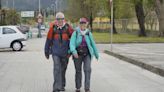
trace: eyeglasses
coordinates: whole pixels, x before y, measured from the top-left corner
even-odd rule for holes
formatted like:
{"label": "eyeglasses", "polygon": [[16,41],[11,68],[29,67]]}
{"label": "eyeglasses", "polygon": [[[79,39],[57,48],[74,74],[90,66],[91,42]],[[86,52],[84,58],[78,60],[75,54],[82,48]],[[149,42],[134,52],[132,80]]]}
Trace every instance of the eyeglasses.
{"label": "eyeglasses", "polygon": [[64,20],[64,18],[56,18],[56,20],[61,21],[59,20]]}
{"label": "eyeglasses", "polygon": [[86,24],[86,22],[80,22],[80,24]]}

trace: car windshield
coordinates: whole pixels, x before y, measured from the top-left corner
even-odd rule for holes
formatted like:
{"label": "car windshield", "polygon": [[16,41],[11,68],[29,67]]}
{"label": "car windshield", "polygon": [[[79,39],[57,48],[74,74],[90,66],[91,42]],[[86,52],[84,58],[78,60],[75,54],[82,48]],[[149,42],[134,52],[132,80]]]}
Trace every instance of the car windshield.
{"label": "car windshield", "polygon": [[18,25],[17,29],[22,33],[25,34],[24,30],[20,27]]}

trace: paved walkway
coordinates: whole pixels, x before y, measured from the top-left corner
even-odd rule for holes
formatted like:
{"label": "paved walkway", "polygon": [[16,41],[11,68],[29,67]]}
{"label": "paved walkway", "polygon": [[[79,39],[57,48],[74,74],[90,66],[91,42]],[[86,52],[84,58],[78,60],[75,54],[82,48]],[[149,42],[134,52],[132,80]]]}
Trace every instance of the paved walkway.
{"label": "paved walkway", "polygon": [[[32,39],[28,41],[28,45],[23,52],[12,52],[9,50],[1,50],[0,53],[0,92],[52,92],[52,85],[53,81],[52,70],[52,60],[46,60],[44,57],[43,51],[45,38],[40,38],[42,39]],[[103,53],[100,53],[100,58],[99,62],[96,62],[96,60],[93,60],[92,65],[92,79],[91,88],[92,92],[164,92],[164,78],[157,75],[141,68],[118,59]],[[70,61],[68,68],[67,75],[67,83],[66,92],[74,92],[74,74],[75,72],[72,60],[71,58]],[[101,45],[99,49],[102,49]]]}
{"label": "paved walkway", "polygon": [[[147,67],[149,68],[147,69],[153,71],[162,75],[164,75],[164,57],[163,59],[164,55],[164,43],[153,43],[151,44],[115,44],[113,45],[114,49],[113,47],[113,52],[117,54],[122,55],[124,56],[138,61],[141,62],[141,63],[136,63],[140,65],[142,63],[142,64],[146,66]],[[104,45],[104,47],[102,48],[106,48],[103,50],[110,50],[107,48],[110,48],[110,45]],[[103,45],[98,45],[102,47]],[[157,69],[157,70],[154,69],[158,68]],[[153,67],[155,68],[152,68]]]}

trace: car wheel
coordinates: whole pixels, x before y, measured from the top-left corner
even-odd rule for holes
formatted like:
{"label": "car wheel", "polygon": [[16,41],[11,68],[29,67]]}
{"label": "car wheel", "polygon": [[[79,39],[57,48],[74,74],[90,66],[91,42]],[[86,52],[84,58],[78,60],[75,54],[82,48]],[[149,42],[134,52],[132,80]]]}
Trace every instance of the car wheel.
{"label": "car wheel", "polygon": [[18,41],[16,41],[12,43],[12,47],[13,51],[21,51],[23,46],[22,47],[22,43]]}

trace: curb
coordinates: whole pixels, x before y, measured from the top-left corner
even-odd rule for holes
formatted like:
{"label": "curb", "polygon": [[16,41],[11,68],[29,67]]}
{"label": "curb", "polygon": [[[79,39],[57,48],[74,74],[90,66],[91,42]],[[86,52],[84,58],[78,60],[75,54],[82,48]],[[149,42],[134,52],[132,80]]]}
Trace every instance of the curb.
{"label": "curb", "polygon": [[149,64],[144,63],[140,61],[134,59],[121,55],[120,54],[105,50],[104,53],[108,54],[109,55],[113,56],[119,59],[127,62],[138,66],[149,71],[159,75],[163,77],[164,77],[164,70],[157,67],[153,66]]}

